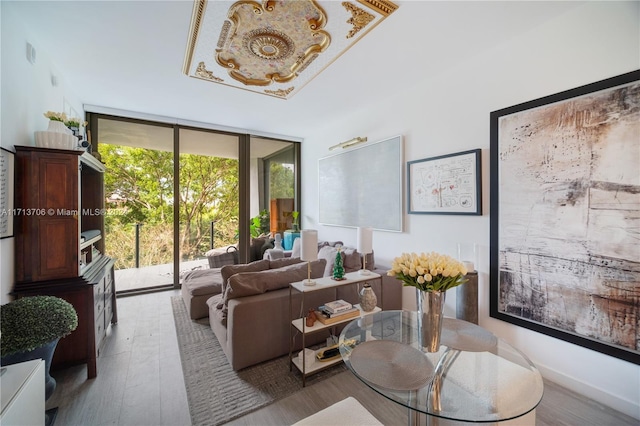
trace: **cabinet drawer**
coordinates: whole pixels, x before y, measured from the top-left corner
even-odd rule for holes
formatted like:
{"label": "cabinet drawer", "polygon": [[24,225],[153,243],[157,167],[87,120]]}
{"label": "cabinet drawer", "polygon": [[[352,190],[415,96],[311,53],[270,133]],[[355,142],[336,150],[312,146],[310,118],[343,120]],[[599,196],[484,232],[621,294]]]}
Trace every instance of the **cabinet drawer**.
{"label": "cabinet drawer", "polygon": [[103,315],[104,311],[105,304],[104,283],[104,277],[94,287],[94,316],[97,323],[99,317]]}
{"label": "cabinet drawer", "polygon": [[99,282],[94,285],[94,299],[104,298],[105,286],[105,279],[104,277],[98,281]]}
{"label": "cabinet drawer", "polygon": [[109,324],[111,321],[113,313],[113,307],[111,297],[107,297],[106,299],[105,297],[105,307],[104,311],[105,321],[105,329],[108,328]]}
{"label": "cabinet drawer", "polygon": [[97,322],[100,317],[104,315],[105,306],[104,299],[100,300],[96,300],[94,306],[94,313],[95,321]]}
{"label": "cabinet drawer", "polygon": [[105,334],[104,311],[104,309],[96,320],[95,323],[95,345],[97,351],[100,346],[101,342],[105,335]]}
{"label": "cabinet drawer", "polygon": [[111,268],[109,268],[105,276],[105,288],[108,287],[110,287],[113,283],[113,279],[111,271]]}

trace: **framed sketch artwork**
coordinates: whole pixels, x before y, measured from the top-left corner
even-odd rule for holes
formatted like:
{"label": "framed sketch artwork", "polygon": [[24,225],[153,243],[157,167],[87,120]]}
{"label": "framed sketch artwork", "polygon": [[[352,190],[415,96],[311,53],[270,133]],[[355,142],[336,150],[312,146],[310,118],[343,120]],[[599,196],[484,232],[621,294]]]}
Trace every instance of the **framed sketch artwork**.
{"label": "framed sketch artwork", "polygon": [[640,70],[638,70],[491,113],[491,179],[490,316],[640,365],[640,243],[638,231],[640,227]]}
{"label": "framed sketch artwork", "polygon": [[482,215],[481,196],[481,149],[467,151],[407,162],[408,214],[444,214],[467,215]]}
{"label": "framed sketch artwork", "polygon": [[0,147],[0,239],[5,238],[13,237],[14,233],[14,226],[13,222],[14,216],[14,174],[15,160],[13,152]]}

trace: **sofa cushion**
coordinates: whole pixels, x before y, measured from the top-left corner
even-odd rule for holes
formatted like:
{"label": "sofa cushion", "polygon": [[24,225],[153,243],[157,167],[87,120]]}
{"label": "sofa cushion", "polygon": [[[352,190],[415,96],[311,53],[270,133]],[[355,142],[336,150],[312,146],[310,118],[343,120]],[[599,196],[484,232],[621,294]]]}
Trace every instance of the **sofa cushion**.
{"label": "sofa cushion", "polygon": [[354,248],[348,247],[343,247],[344,259],[344,267],[346,272],[354,272],[362,268],[361,257],[360,253]]}
{"label": "sofa cushion", "polygon": [[[265,293],[266,292],[288,287],[290,283],[296,282],[306,279],[308,274],[307,263],[304,262],[276,269],[267,270],[256,272],[246,272],[238,273],[230,277],[226,286],[223,299],[224,305],[228,304],[229,300],[236,298]],[[311,268],[311,278],[318,278],[322,277],[326,263],[325,259],[320,259],[310,262]]]}
{"label": "sofa cushion", "polygon": [[[227,314],[226,310],[221,310],[223,295],[219,294],[208,299],[206,303],[209,307],[209,315],[212,315],[225,326],[227,325]],[[218,309],[211,309],[215,306]]]}
{"label": "sofa cushion", "polygon": [[221,290],[224,292],[229,278],[237,273],[244,272],[255,272],[269,269],[271,263],[267,260],[259,260],[246,264],[226,265],[221,268],[222,286]]}
{"label": "sofa cushion", "polygon": [[206,269],[189,271],[182,279],[182,285],[187,287],[191,296],[197,296],[209,294],[222,293],[222,282],[221,271],[220,267],[215,269]]}
{"label": "sofa cushion", "polygon": [[269,262],[269,269],[276,269],[280,268],[285,267],[299,263],[303,262],[302,261],[299,257],[297,258],[290,257],[288,258],[283,258],[271,260]]}

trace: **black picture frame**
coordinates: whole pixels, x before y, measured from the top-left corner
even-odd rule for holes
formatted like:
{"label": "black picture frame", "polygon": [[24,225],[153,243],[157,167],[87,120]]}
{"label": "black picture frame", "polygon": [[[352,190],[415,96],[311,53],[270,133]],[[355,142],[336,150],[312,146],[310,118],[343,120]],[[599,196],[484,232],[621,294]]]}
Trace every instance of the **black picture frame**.
{"label": "black picture frame", "polygon": [[482,215],[481,155],[481,149],[475,149],[466,151],[411,161],[407,162],[407,208],[408,214],[481,215]]}
{"label": "black picture frame", "polygon": [[637,183],[640,152],[637,137],[640,132],[640,69],[631,72],[499,110],[490,113],[490,190],[490,316],[535,331],[640,365],[640,352],[636,346],[640,335],[640,308],[637,297],[640,286],[640,259],[635,231],[640,225],[640,187]]}
{"label": "black picture frame", "polygon": [[14,236],[14,203],[15,153],[0,146],[0,239],[10,238]]}

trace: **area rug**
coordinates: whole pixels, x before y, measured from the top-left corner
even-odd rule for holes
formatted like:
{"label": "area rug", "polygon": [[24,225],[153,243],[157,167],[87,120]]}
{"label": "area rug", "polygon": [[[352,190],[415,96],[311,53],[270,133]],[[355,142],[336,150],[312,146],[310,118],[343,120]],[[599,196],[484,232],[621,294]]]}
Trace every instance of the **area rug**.
{"label": "area rug", "polygon": [[[289,370],[288,355],[237,371],[232,369],[216,337],[213,333],[206,319],[195,321],[191,320],[180,296],[172,297],[172,304],[179,348],[191,418],[193,426],[218,425],[228,422],[290,395],[302,389],[302,377],[295,367],[293,372]],[[310,386],[347,369],[342,362],[332,367],[307,377],[306,385]]]}

